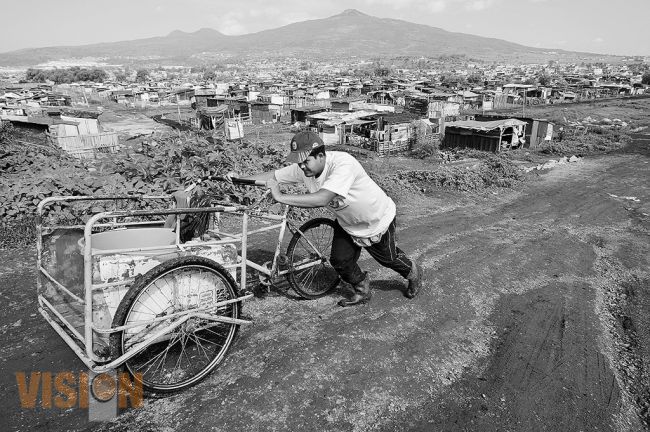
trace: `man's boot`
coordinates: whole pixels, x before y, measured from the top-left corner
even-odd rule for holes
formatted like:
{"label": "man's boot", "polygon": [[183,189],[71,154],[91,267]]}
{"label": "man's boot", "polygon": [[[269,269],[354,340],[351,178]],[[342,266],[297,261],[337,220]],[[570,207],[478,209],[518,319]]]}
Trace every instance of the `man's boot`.
{"label": "man's boot", "polygon": [[409,282],[407,290],[405,292],[405,296],[410,299],[414,298],[418,293],[421,289],[422,283],[422,269],[420,265],[414,260],[412,263],[412,268],[407,278]]}
{"label": "man's boot", "polygon": [[370,282],[367,272],[365,272],[363,281],[353,286],[354,290],[353,296],[349,299],[343,299],[338,302],[339,306],[345,307],[354,305],[363,304],[367,302],[371,299]]}

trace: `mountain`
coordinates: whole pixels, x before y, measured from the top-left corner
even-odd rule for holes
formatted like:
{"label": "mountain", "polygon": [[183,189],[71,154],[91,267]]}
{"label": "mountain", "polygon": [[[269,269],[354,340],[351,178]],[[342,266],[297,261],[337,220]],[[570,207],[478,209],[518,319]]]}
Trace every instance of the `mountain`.
{"label": "mountain", "polygon": [[[549,50],[529,47],[503,40],[447,31],[443,29],[396,19],[374,17],[350,8],[340,14],[325,18],[294,23],[278,28],[245,35],[229,36],[208,28],[189,33],[176,30],[166,36],[127,41],[76,46],[51,47],[21,50],[0,54],[0,66],[30,66],[49,61],[84,57],[103,58],[110,63],[123,63],[136,62],[161,63],[176,62],[198,63],[202,60],[250,55],[263,57],[286,56],[303,56],[307,58],[331,58],[405,56],[433,56],[457,54],[464,54],[470,57],[492,60],[531,58],[541,62],[551,57],[557,59],[559,55],[579,54],[561,51],[549,55]],[[598,56],[585,53],[581,56]]]}

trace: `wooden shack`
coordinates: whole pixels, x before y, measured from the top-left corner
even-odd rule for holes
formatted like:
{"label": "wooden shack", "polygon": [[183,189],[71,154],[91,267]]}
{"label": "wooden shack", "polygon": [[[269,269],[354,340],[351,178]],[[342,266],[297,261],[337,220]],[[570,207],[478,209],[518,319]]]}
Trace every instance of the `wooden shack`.
{"label": "wooden shack", "polygon": [[553,123],[546,119],[541,119],[523,116],[515,116],[503,114],[475,114],[475,120],[480,121],[489,121],[512,118],[522,121],[526,123],[524,140],[525,138],[524,148],[535,148],[542,143],[551,139],[553,135],[554,125]]}
{"label": "wooden shack", "polygon": [[444,137],[441,144],[441,148],[471,148],[479,150],[497,152],[506,149],[515,148],[523,145],[523,136],[526,125],[526,122],[511,118],[484,122],[473,120],[468,120],[445,123],[443,133]]}

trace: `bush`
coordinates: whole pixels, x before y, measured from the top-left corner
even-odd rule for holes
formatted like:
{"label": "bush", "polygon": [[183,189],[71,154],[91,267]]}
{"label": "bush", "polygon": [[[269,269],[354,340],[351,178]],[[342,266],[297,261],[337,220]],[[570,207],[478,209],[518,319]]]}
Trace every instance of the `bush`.
{"label": "bush", "polygon": [[[15,142],[13,131],[4,126],[0,130],[0,168],[3,172],[0,183],[5,198],[0,202],[0,229],[5,237],[21,225],[26,236],[33,231],[33,221],[38,203],[45,197],[55,196],[104,195],[159,195],[169,193],[198,180],[232,171],[245,174],[270,170],[280,165],[284,160],[281,149],[268,145],[252,145],[245,141],[240,146],[218,141],[211,142],[199,135],[187,134],[181,137],[169,136],[143,147],[142,154],[117,155],[96,165],[92,173],[85,162],[71,157],[59,149],[49,146]],[[210,194],[235,203],[247,204],[261,196],[263,191],[257,188],[236,187],[226,183],[208,180],[201,184]],[[54,206],[57,211],[57,221],[86,221],[87,217],[81,219],[81,210],[78,205]],[[141,209],[151,208],[141,203],[133,203]],[[13,241],[24,236],[20,233]],[[0,240],[6,246],[6,238]]]}
{"label": "bush", "polygon": [[505,157],[483,152],[487,156],[475,167],[470,168],[448,167],[440,167],[434,171],[424,170],[399,171],[381,183],[408,184],[414,184],[423,189],[434,187],[435,188],[449,189],[463,191],[470,191],[492,186],[503,187],[511,187],[524,178],[520,169]]}
{"label": "bush", "polygon": [[584,154],[604,152],[610,151],[618,149],[631,142],[631,137],[626,133],[620,130],[592,126],[587,129],[568,129],[565,133],[564,137],[562,141],[553,141],[542,144],[540,151],[546,154],[568,155],[573,154]]}
{"label": "bush", "polygon": [[421,159],[425,159],[437,157],[438,153],[439,153],[438,146],[432,143],[426,143],[416,148],[411,151],[411,156],[415,158]]}

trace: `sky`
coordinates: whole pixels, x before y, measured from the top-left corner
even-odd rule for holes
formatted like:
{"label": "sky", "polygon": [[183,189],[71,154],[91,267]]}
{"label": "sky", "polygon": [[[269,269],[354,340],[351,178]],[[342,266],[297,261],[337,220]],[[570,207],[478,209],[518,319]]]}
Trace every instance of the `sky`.
{"label": "sky", "polygon": [[0,15],[3,30],[0,39],[0,52],[29,48],[66,45],[77,45],[164,36],[175,30],[190,32],[207,27],[229,35],[240,35],[279,27],[295,22],[329,17],[351,8],[376,17],[397,19],[441,28],[445,30],[501,39],[528,46],[617,55],[650,55],[650,0],[354,0],[149,0],[113,0],[105,1],[81,0],[1,0]]}

